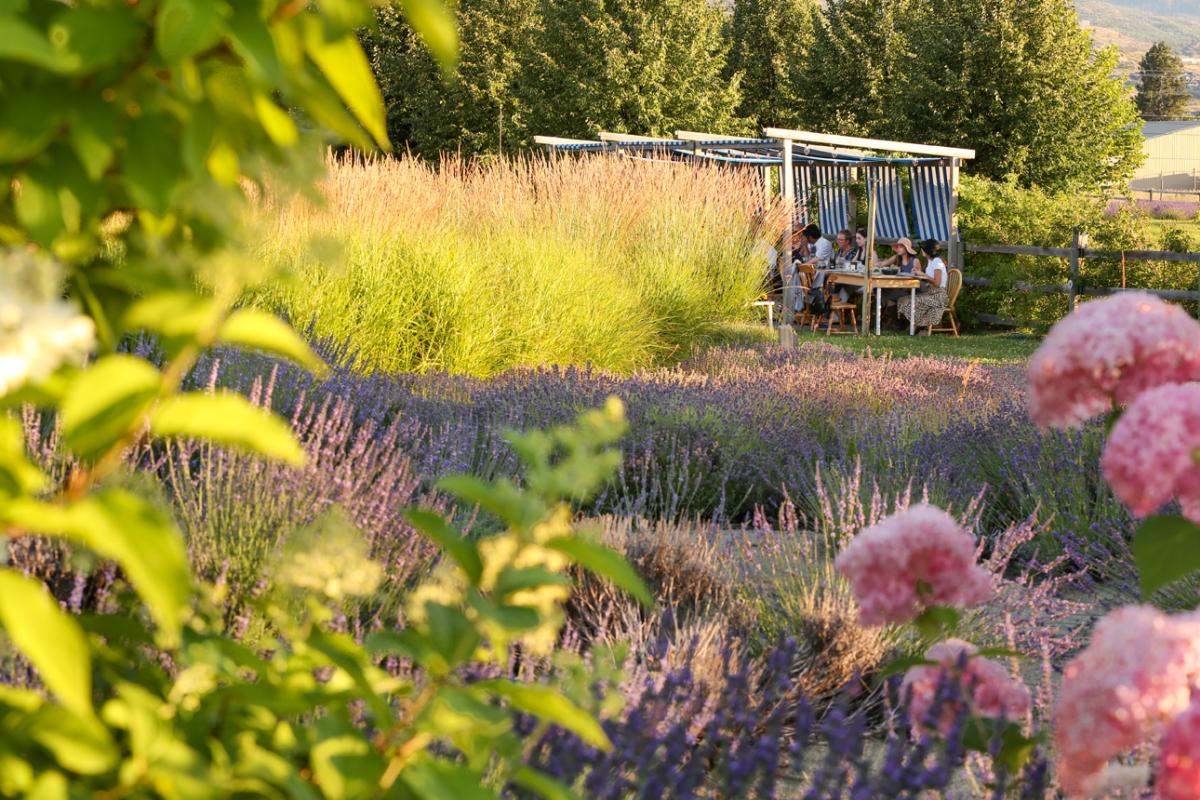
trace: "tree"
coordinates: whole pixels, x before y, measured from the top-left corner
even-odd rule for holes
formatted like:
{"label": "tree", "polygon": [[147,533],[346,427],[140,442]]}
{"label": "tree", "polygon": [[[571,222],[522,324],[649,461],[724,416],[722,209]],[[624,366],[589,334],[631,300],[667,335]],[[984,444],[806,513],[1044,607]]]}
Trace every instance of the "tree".
{"label": "tree", "polygon": [[589,138],[602,129],[650,135],[669,135],[676,128],[737,132],[747,132],[751,126],[736,113],[740,101],[739,78],[726,76],[728,45],[724,32],[727,14],[706,0],[541,0],[541,20],[523,71],[520,91],[529,104],[529,117],[533,132]]}
{"label": "tree", "polygon": [[533,27],[536,0],[460,0],[455,10],[460,32],[460,58],[456,69],[448,76],[421,44],[398,9],[386,5],[377,10],[378,32],[364,36],[364,42],[387,105],[389,134],[396,143],[430,159],[445,151],[456,151],[468,156],[511,151],[526,141],[525,106],[514,88]]}
{"label": "tree", "polygon": [[1182,60],[1166,42],[1161,41],[1154,44],[1141,59],[1138,69],[1140,79],[1136,99],[1137,110],[1145,120],[1173,119],[1181,116],[1190,101]]}
{"label": "tree", "polygon": [[813,37],[813,26],[817,8],[814,0],[736,0],[733,11],[730,56],[727,72],[730,76],[741,75],[742,101],[738,109],[739,114],[752,120],[759,129],[765,126],[796,126],[803,118],[804,99],[801,93],[802,71],[809,55]]}
{"label": "tree", "polygon": [[972,171],[997,180],[1013,175],[1024,185],[1038,185],[1048,189],[1092,188],[1128,179],[1142,155],[1136,109],[1116,71],[1116,52],[1112,49],[1095,50],[1089,33],[1080,26],[1071,0],[929,0],[905,19],[913,52],[897,82],[900,91],[890,125],[879,131],[904,139],[971,147],[978,152]]}
{"label": "tree", "polygon": [[825,132],[864,136],[880,135],[890,130],[895,113],[894,102],[901,79],[912,57],[905,20],[913,14],[914,0],[829,0],[823,15],[814,15],[812,42],[801,73],[803,120],[808,127]]}

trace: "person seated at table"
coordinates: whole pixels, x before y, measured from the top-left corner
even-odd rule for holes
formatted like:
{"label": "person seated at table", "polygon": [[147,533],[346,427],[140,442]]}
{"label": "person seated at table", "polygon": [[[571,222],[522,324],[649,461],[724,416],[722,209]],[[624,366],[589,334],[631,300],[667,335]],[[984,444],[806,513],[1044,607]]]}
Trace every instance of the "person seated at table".
{"label": "person seated at table", "polygon": [[875,264],[875,269],[883,269],[895,266],[900,274],[910,274],[922,267],[917,251],[908,237],[901,237],[892,246],[893,256]]}
{"label": "person seated at table", "polygon": [[[874,264],[874,270],[882,270],[889,267],[895,268],[900,275],[909,275],[921,269],[921,262],[917,255],[917,251],[908,237],[901,237],[892,246],[894,256]],[[882,293],[882,303],[889,308],[895,306],[898,300],[911,294],[909,289],[886,289]]]}
{"label": "person seated at table", "polygon": [[833,244],[823,237],[819,225],[811,223],[804,228],[802,235],[808,247],[807,256],[802,263],[813,265],[832,261],[834,252]]}
{"label": "person seated at table", "polygon": [[855,251],[854,240],[853,235],[849,229],[842,229],[836,236],[833,259],[837,263],[848,263],[852,261],[852,257]]}
{"label": "person seated at table", "polygon": [[848,259],[852,263],[865,263],[867,250],[868,238],[867,230],[864,228],[858,228],[854,234],[854,246]]}
{"label": "person seated at table", "polygon": [[897,302],[897,312],[900,317],[911,320],[916,328],[928,328],[939,323],[949,302],[947,290],[948,278],[948,270],[944,261],[938,256],[939,244],[936,240],[928,239],[921,243],[921,251],[929,261],[924,269],[918,268],[912,273],[922,280],[922,286],[914,298],[908,296],[900,298]]}

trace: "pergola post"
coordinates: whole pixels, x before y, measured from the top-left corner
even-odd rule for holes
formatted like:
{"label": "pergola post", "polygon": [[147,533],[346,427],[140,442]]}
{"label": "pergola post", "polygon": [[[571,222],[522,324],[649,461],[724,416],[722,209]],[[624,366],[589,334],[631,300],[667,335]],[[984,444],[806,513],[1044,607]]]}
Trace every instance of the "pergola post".
{"label": "pergola post", "polygon": [[783,281],[783,298],[784,308],[780,326],[780,335],[781,343],[785,348],[795,343],[795,335],[793,327],[795,309],[793,253],[792,248],[794,233],[795,198],[794,174],[792,169],[793,151],[793,144],[791,140],[784,139],[782,143],[781,185],[784,204],[787,210],[783,244],[780,256],[782,260],[780,270]]}
{"label": "pergola post", "polygon": [[950,215],[950,230],[948,246],[950,263],[950,267],[965,271],[961,241],[959,234],[957,210],[959,186],[960,159],[956,157],[951,159],[951,195],[949,211]]}
{"label": "pergola post", "polygon": [[864,270],[863,297],[863,311],[861,315],[861,333],[869,336],[871,323],[872,291],[871,283],[875,250],[877,207],[876,199],[877,183],[867,178],[868,189],[867,193],[868,207],[867,241]]}

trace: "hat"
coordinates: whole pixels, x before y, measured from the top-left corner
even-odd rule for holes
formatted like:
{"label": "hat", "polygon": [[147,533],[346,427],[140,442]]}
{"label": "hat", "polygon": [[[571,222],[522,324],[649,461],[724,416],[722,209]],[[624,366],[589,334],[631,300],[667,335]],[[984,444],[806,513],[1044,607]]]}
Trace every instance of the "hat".
{"label": "hat", "polygon": [[910,239],[906,237],[901,237],[895,242],[895,246],[901,247],[909,254],[916,257],[918,254]]}

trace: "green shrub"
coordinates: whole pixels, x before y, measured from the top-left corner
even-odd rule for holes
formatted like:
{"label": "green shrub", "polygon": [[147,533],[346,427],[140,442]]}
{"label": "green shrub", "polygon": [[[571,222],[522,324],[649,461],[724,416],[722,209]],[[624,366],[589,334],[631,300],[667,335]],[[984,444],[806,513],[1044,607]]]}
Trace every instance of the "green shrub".
{"label": "green shrub", "polygon": [[[674,360],[720,332],[724,323],[744,317],[747,305],[760,293],[765,266],[755,244],[778,229],[780,209],[759,213],[761,191],[747,172],[600,158],[502,161],[484,164],[447,160],[437,169],[410,158],[388,160],[339,159],[331,164],[324,206],[297,203],[265,208],[263,254],[290,271],[291,277],[255,294],[256,303],[285,312],[298,326],[312,325],[317,334],[349,342],[360,369],[390,371],[446,370],[486,376],[519,365],[586,363],[621,370]],[[311,257],[308,243],[314,235],[341,241],[345,256],[337,268]]]}

